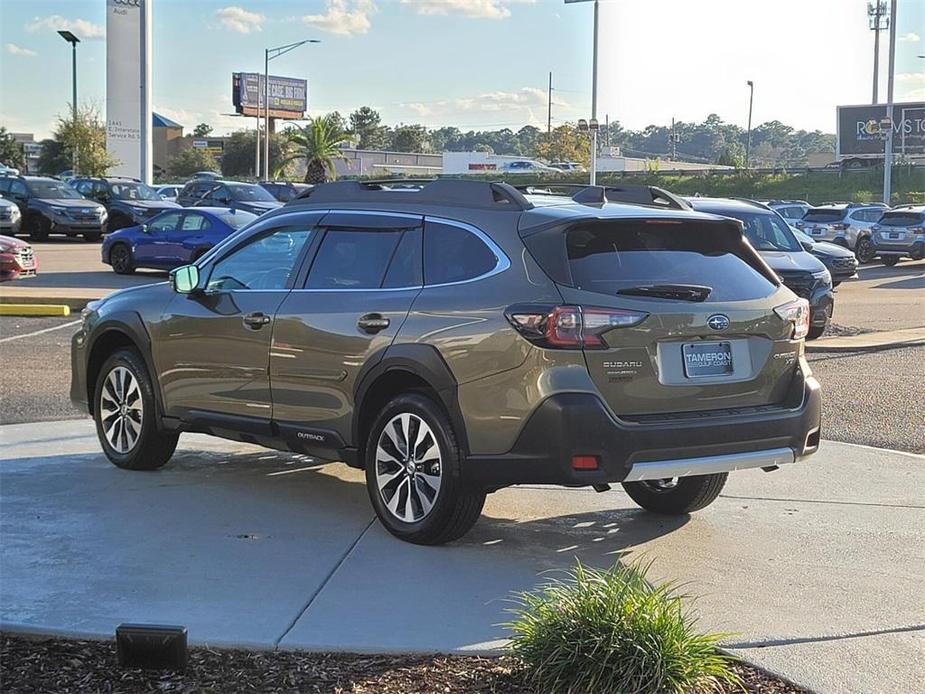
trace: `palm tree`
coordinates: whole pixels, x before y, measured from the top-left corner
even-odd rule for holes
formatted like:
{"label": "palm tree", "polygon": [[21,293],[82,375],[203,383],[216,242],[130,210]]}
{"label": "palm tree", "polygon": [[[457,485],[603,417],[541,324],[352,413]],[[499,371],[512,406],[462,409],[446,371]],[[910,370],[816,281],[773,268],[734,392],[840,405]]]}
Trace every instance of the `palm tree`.
{"label": "palm tree", "polygon": [[287,141],[296,149],[286,159],[284,163],[292,160],[305,158],[306,165],[305,183],[316,184],[325,182],[336,177],[334,161],[338,159],[347,160],[339,148],[350,143],[350,137],[343,130],[339,121],[333,113],[312,118],[307,126],[295,125],[286,131]]}

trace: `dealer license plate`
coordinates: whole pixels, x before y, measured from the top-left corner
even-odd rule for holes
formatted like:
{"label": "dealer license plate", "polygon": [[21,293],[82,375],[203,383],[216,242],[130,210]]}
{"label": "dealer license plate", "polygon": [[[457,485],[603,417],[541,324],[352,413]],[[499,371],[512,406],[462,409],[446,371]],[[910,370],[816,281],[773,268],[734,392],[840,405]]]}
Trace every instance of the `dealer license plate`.
{"label": "dealer license plate", "polygon": [[732,351],[730,342],[697,342],[699,343],[683,344],[682,349],[685,375],[689,378],[722,376],[733,373]]}

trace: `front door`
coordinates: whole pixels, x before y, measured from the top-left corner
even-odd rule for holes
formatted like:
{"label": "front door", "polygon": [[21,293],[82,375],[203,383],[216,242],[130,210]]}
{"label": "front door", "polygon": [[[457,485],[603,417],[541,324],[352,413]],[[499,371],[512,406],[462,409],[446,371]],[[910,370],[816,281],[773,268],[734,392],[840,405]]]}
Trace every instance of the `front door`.
{"label": "front door", "polygon": [[422,284],[422,217],[413,215],[333,212],[323,220],[323,236],[303,286],[288,294],[277,313],[270,356],[270,376],[273,393],[273,416],[284,436],[308,448],[332,449],[349,442],[357,377],[363,368],[380,359],[399,331]]}
{"label": "front door", "polygon": [[158,266],[163,265],[168,252],[168,238],[170,233],[175,231],[180,222],[182,211],[163,213],[145,225],[145,233],[138,235],[136,239],[134,253],[135,259],[140,266]]}
{"label": "front door", "polygon": [[155,358],[168,415],[190,420],[226,421],[228,428],[263,433],[269,426],[272,408],[268,368],[270,342],[277,310],[288,294],[308,246],[317,216],[305,215],[299,224],[272,226],[256,232],[201,269],[203,290],[198,293],[173,297],[163,315],[154,344]]}

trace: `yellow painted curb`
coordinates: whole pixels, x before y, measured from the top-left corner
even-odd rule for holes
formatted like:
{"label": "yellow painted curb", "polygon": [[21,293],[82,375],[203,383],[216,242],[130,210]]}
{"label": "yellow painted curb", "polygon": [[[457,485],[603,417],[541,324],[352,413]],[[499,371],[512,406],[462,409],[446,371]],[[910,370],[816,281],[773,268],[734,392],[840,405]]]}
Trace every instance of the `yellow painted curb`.
{"label": "yellow painted curb", "polygon": [[15,316],[67,316],[71,313],[69,305],[47,304],[5,304],[0,304],[0,315]]}

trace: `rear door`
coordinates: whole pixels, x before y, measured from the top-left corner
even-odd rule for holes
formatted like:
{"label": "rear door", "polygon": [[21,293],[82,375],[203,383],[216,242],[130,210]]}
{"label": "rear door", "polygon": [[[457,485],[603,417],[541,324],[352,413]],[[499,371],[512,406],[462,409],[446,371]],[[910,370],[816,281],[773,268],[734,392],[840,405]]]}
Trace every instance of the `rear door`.
{"label": "rear door", "polygon": [[379,360],[398,332],[422,286],[422,216],[386,213],[332,212],[321,222],[323,237],[305,278],[282,303],[275,323],[270,360],[274,418],[285,436],[307,447],[339,448],[349,436],[356,383],[361,370]]}
{"label": "rear door", "polygon": [[[580,223],[565,232],[570,286],[559,287],[566,304],[582,306],[586,321],[604,321],[600,349],[584,349],[589,374],[614,412],[620,415],[642,415],[757,406],[782,402],[785,398],[797,362],[799,346],[789,340],[793,327],[775,314],[772,308],[793,299],[790,293],[778,285],[771,272],[746,244],[737,227],[728,223],[670,220],[618,220]],[[641,313],[646,317],[635,326],[606,328],[619,322],[606,311],[614,309]]]}

